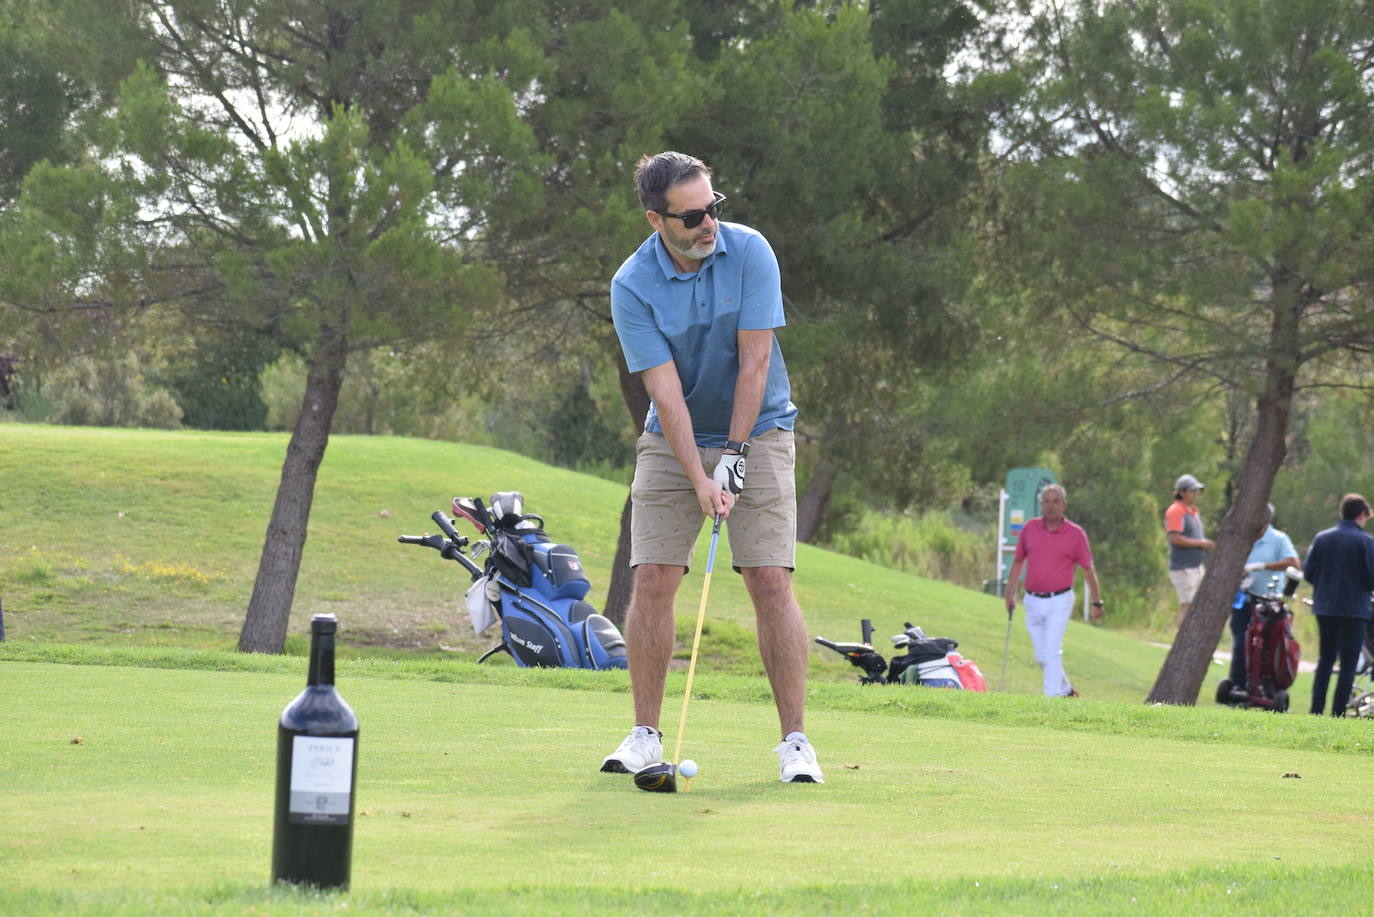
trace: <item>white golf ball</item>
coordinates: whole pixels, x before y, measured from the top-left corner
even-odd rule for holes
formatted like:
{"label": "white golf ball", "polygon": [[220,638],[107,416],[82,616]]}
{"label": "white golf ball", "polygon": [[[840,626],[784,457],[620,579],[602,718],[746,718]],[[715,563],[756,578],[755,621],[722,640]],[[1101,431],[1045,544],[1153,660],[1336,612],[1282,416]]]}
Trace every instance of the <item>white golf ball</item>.
{"label": "white golf ball", "polygon": [[685,778],[692,778],[696,776],[698,772],[698,767],[695,761],[690,759],[685,759],[679,764],[678,769],[679,775]]}

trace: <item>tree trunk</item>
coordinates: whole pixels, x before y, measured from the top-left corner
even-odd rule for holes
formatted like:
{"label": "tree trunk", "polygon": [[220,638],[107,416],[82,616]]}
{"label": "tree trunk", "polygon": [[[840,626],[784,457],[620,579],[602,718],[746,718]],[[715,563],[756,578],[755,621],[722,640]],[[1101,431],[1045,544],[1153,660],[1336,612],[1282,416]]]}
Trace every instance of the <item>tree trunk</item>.
{"label": "tree trunk", "polygon": [[812,543],[818,532],[824,518],[824,514],[840,469],[839,463],[830,460],[822,443],[817,462],[798,506],[797,519],[797,540],[804,543]]}
{"label": "tree trunk", "polygon": [[303,404],[288,445],[274,508],[266,533],[259,568],[238,645],[240,652],[281,653],[284,647],[318,470],[325,451],[343,377],[346,352],[345,336],[335,328],[324,327],[310,367]]}
{"label": "tree trunk", "polygon": [[[1256,430],[1249,447],[1236,501],[1223,519],[1214,551],[1208,558],[1206,573],[1146,702],[1188,705],[1195,704],[1244,571],[1243,567],[1255,540],[1263,533],[1267,512],[1267,503],[1277,473],[1286,452],[1286,437],[1298,362],[1291,353],[1286,358],[1271,356],[1266,362],[1266,388],[1258,403]],[[1276,309],[1272,340],[1296,343],[1296,309]]]}
{"label": "tree trunk", "polygon": [[604,615],[623,630],[632,592],[633,578],[629,562],[631,550],[631,523],[632,503],[631,496],[627,494],[622,510],[616,551],[606,601],[602,611]]}
{"label": "tree trunk", "polygon": [[[628,493],[622,511],[617,545],[606,599],[602,613],[619,627],[623,628],[631,596],[633,579],[630,566],[631,544],[631,499]],[[649,408],[650,400],[640,374],[631,374],[628,370],[622,353],[617,348],[617,360],[620,386],[625,403],[636,432],[642,432]]]}

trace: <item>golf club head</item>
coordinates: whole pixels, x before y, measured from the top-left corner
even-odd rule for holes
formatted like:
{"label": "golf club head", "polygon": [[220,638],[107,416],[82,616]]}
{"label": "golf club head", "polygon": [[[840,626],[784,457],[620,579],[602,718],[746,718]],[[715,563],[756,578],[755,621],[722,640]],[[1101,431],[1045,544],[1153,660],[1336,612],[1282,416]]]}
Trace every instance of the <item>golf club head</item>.
{"label": "golf club head", "polygon": [[672,793],[676,792],[676,766],[671,763],[665,762],[651,765],[635,773],[633,780],[636,787],[647,792],[655,792]]}

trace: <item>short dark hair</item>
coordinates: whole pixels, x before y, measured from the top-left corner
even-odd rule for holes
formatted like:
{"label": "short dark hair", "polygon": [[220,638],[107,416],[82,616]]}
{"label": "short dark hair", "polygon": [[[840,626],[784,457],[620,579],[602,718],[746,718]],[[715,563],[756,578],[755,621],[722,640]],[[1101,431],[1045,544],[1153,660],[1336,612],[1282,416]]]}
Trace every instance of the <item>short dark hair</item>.
{"label": "short dark hair", "polygon": [[664,211],[667,207],[666,194],[670,188],[701,175],[710,176],[710,170],[700,159],[680,152],[667,151],[652,155],[645,155],[638,161],[634,177],[637,193],[642,206],[647,211]]}
{"label": "short dark hair", "polygon": [[1360,495],[1356,493],[1349,493],[1342,498],[1340,506],[1342,519],[1352,521],[1362,515],[1368,514],[1370,510],[1368,502]]}

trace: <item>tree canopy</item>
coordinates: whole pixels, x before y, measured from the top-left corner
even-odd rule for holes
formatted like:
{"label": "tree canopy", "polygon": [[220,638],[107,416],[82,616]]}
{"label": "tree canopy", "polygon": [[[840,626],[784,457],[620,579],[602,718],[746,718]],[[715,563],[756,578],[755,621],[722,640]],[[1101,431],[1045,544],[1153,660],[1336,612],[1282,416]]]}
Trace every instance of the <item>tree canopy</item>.
{"label": "tree canopy", "polygon": [[[1208,577],[1152,697],[1192,703],[1267,499],[1305,527],[1330,518],[1302,494],[1339,495],[1342,467],[1362,467],[1374,445],[1341,432],[1362,423],[1374,316],[1369,307],[1373,126],[1368,118],[1374,25],[1358,1],[1026,0],[1009,8],[976,0],[762,3],[515,0],[14,0],[0,27],[0,397],[26,393],[52,417],[89,417],[71,390],[105,386],[110,418],[177,417],[197,426],[293,426],[240,647],[280,651],[308,525],[311,495],[331,429],[478,436],[621,475],[647,399],[620,359],[609,315],[608,278],[649,231],[630,178],[639,156],[675,147],[706,159],[735,219],[762,230],[779,255],[789,325],[779,332],[799,406],[802,537],[823,542],[864,512],[960,508],[989,515],[1008,467],[1055,466],[1122,602],[1147,607],[1163,590],[1162,514],[1173,478],[1187,470],[1209,479],[1209,525],[1225,512]],[[627,579],[619,562],[609,605],[623,604]]]}
{"label": "tree canopy", "polygon": [[1294,394],[1309,384],[1339,381],[1374,342],[1367,250],[1372,232],[1370,158],[1374,151],[1374,126],[1369,122],[1374,26],[1359,3],[1251,0],[1215,5],[1173,0],[1102,5],[1094,2],[1022,4],[1030,30],[1016,70],[1024,89],[1004,124],[1017,149],[1003,177],[1005,199],[1018,239],[1015,277],[1040,317],[1071,323],[1130,355],[1130,363],[1166,382],[1205,380],[1254,404],[1254,423],[1244,448],[1235,503],[1226,517],[1204,581],[1150,699],[1187,704],[1195,700],[1251,544],[1262,530],[1266,504],[1285,454]]}

